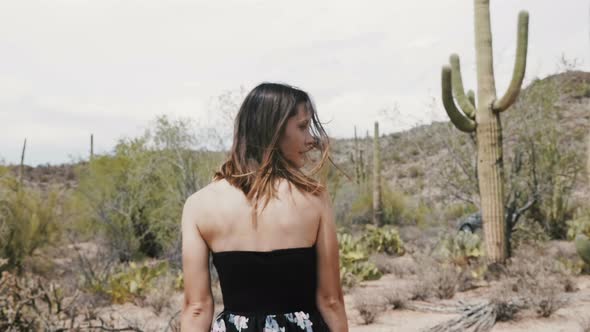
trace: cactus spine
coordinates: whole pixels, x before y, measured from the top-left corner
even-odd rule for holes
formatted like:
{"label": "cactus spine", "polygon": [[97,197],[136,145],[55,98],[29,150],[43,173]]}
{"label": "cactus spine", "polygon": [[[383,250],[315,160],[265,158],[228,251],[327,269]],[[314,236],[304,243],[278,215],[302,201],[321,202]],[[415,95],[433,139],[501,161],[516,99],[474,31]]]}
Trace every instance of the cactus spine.
{"label": "cactus spine", "polygon": [[[442,70],[442,98],[445,109],[452,123],[460,130],[468,133],[475,132],[477,140],[478,165],[478,178],[485,240],[489,263],[503,263],[507,257],[509,244],[507,240],[504,213],[502,130],[499,114],[513,104],[520,91],[525,72],[528,40],[528,13],[524,11],[520,12],[518,20],[517,49],[516,59],[511,84],[501,99],[496,98],[495,80],[493,69],[493,54],[489,4],[489,0],[474,0],[475,28],[475,39],[477,74],[477,104],[473,92],[465,94],[462,81],[459,57],[453,53],[450,58],[450,66],[444,66]],[[461,111],[456,106],[453,97],[458,101]]]}
{"label": "cactus spine", "polygon": [[378,122],[375,122],[374,127],[374,135],[373,156],[374,160],[373,165],[373,224],[379,226],[383,225],[382,195],[381,188],[381,160],[380,155],[379,132],[379,126]]}

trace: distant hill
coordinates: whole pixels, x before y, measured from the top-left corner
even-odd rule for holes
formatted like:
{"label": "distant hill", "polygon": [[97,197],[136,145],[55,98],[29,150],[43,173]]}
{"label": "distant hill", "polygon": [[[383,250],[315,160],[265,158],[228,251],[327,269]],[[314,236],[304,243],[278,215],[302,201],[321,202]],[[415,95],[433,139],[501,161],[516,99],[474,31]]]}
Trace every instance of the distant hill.
{"label": "distant hill", "polygon": [[[417,127],[407,131],[382,136],[381,147],[383,177],[391,189],[404,192],[416,198],[434,202],[447,202],[455,200],[448,196],[448,189],[440,183],[441,170],[447,167],[458,167],[453,164],[449,165],[449,141],[459,144],[470,144],[468,135],[459,131],[449,122],[439,122]],[[553,121],[558,129],[560,144],[579,155],[584,161],[586,157],[585,137],[590,134],[590,72],[571,71],[550,76],[533,82],[522,91],[517,103],[501,114],[504,137],[505,167],[507,162],[507,154],[514,138],[509,134],[518,131],[525,121],[541,114],[539,122]],[[354,139],[341,139],[334,142],[334,158],[353,177],[354,173],[350,158],[354,145]],[[547,105],[531,107],[525,101],[538,99],[550,92],[557,94],[553,105]],[[578,199],[590,198],[590,191],[586,183],[586,177],[582,176],[574,189]],[[364,159],[369,161],[369,172],[371,171],[372,153],[372,139],[362,138],[358,141],[365,150]]]}
{"label": "distant hill", "polygon": [[[468,135],[457,130],[448,122],[440,122],[421,126],[402,132],[382,136],[381,143],[383,166],[383,179],[391,189],[403,192],[418,199],[440,202],[446,202],[454,200],[448,194],[448,189],[440,185],[441,169],[455,166],[449,163],[449,141],[459,144],[470,144]],[[510,133],[518,130],[523,121],[541,110],[525,105],[526,98],[535,98],[536,94],[542,97],[551,85],[558,94],[554,104],[556,114],[546,117],[542,121],[555,121],[559,130],[560,140],[570,149],[581,155],[586,153],[584,138],[590,131],[590,72],[571,71],[550,76],[533,82],[521,92],[518,103],[502,114],[505,154],[511,142]],[[72,163],[54,166],[25,167],[25,180],[42,187],[51,182],[58,182],[70,187],[75,186],[76,180]],[[332,144],[333,158],[349,175],[354,176],[353,166],[349,156],[353,152],[354,142],[351,138],[334,140]],[[372,138],[359,138],[359,143],[365,150],[364,158],[368,163],[368,171],[371,172],[372,152]],[[585,182],[586,177],[582,176],[575,188],[576,196],[581,198],[590,196],[590,192]],[[16,175],[19,166],[9,166]]]}

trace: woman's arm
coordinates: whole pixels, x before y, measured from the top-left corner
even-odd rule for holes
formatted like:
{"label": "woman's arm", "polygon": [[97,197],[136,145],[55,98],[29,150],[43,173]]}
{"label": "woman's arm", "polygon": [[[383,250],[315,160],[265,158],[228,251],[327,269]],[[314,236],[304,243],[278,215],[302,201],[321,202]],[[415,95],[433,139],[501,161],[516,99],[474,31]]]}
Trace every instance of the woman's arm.
{"label": "woman's arm", "polygon": [[197,197],[197,194],[193,194],[185,203],[182,215],[182,257],[184,284],[184,299],[181,317],[181,332],[210,332],[213,317],[214,305],[210,284],[209,261],[209,250],[198,229],[197,225],[198,215],[200,211],[199,205],[200,201]]}
{"label": "woman's arm", "polygon": [[331,332],[348,332],[348,323],[346,315],[343,293],[341,285],[339,263],[339,251],[333,209],[329,195],[326,191],[321,197],[321,216],[316,245],[317,255],[318,287],[316,297],[316,301],[320,312]]}

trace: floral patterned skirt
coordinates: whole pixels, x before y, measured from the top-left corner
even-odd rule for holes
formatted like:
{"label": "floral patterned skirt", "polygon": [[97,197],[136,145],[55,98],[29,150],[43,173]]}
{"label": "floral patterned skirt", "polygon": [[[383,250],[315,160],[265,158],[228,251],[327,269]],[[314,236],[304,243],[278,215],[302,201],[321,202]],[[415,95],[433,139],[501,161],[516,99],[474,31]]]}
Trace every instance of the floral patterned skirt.
{"label": "floral patterned skirt", "polygon": [[329,330],[326,324],[318,311],[313,311],[307,312],[301,311],[288,313],[274,314],[264,314],[238,313],[226,311],[222,311],[215,319],[212,326],[211,332],[303,332],[328,332]]}

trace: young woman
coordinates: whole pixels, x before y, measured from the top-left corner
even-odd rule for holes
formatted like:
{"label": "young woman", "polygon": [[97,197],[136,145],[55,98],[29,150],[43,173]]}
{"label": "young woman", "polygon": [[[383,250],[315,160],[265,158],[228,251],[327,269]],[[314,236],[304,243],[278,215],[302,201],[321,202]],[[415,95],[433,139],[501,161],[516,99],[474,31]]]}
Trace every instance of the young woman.
{"label": "young woman", "polygon": [[[310,173],[318,171],[328,158],[329,145],[327,136],[317,117],[315,109],[307,93],[287,85],[264,83],[253,89],[244,100],[235,120],[233,145],[228,159],[215,174],[213,182],[188,198],[184,206],[182,218],[182,248],[185,298],[181,320],[181,331],[186,332],[193,331],[236,332],[348,331],[339,271],[338,245],[334,217],[329,196],[325,187],[301,170],[309,159],[306,154],[313,149],[320,150],[322,158]],[[214,308],[210,284],[209,261],[210,252],[219,277],[225,309],[213,319]]]}

